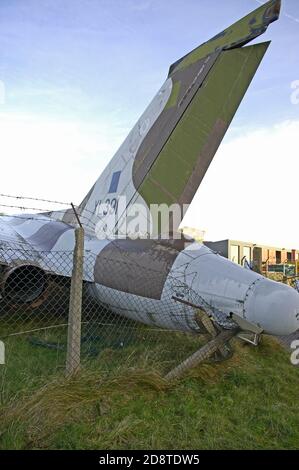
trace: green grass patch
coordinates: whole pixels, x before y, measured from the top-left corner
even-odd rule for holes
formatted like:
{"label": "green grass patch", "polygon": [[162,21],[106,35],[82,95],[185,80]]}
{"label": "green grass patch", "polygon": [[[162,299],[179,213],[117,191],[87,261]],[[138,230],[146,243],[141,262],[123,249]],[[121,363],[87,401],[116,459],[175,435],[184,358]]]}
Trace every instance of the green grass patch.
{"label": "green grass patch", "polygon": [[198,347],[198,339],[186,339],[185,335],[165,333],[163,340],[153,340],[149,347],[133,342],[124,348],[107,347],[91,360],[86,360],[81,372],[72,379],[57,377],[47,384],[28,393],[24,390],[18,397],[2,406],[1,415],[0,448],[5,449],[188,449],[297,449],[299,445],[299,409],[298,400],[299,370],[290,364],[288,352],[272,339],[266,337],[257,349],[234,340],[235,355],[229,360],[221,363],[207,363],[193,370],[181,381],[170,383],[163,379],[164,374]]}

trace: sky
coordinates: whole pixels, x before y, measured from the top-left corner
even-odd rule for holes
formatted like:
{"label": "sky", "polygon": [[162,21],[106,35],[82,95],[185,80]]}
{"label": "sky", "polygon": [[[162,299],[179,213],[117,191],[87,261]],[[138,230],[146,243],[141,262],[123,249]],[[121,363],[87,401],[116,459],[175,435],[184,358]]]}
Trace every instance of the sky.
{"label": "sky", "polygon": [[[170,64],[263,3],[258,0],[0,0],[0,152],[1,158],[0,193],[80,203],[164,81]],[[270,26],[266,34],[253,42],[273,41],[190,207],[183,224],[205,230],[207,240],[229,238],[299,249],[298,183],[299,174],[299,0],[284,0],[281,19]],[[32,201],[32,207],[59,209],[55,205]],[[0,204],[11,204],[11,199],[0,197]],[[0,211],[10,210],[0,206]]]}

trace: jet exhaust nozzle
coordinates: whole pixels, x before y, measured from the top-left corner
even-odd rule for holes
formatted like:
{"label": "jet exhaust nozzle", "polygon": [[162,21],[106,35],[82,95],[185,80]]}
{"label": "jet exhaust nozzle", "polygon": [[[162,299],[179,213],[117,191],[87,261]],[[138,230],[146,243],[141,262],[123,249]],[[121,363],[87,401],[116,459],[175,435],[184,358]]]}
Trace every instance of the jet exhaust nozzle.
{"label": "jet exhaust nozzle", "polygon": [[7,269],[4,273],[1,283],[1,293],[4,299],[10,302],[18,304],[31,303],[37,300],[44,292],[47,286],[47,276],[45,271],[38,266],[31,264],[23,264]]}

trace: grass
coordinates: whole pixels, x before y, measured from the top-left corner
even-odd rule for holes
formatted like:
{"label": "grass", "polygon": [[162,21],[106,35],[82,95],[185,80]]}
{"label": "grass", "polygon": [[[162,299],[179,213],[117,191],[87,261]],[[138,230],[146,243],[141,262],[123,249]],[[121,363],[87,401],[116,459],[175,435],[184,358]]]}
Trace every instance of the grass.
{"label": "grass", "polygon": [[299,407],[298,400],[299,370],[290,364],[289,355],[275,340],[265,337],[259,348],[254,348],[234,340],[235,356],[223,363],[205,364],[193,370],[181,381],[170,383],[163,379],[163,374],[194,350],[195,342],[193,338],[187,341],[185,336],[173,334],[160,341],[153,341],[150,347],[145,348],[131,344],[124,350],[106,347],[94,360],[87,361],[81,372],[71,379],[56,376],[48,385],[31,387],[30,394],[26,388],[13,399],[1,407],[0,449],[214,449],[299,449]]}
{"label": "grass", "polygon": [[66,353],[64,349],[51,349],[38,347],[33,343],[38,339],[47,342],[54,341],[62,345],[65,343],[66,333],[66,328],[60,328],[56,330],[43,330],[39,332],[34,331],[37,327],[42,327],[35,322],[29,321],[23,323],[19,326],[15,323],[15,331],[32,331],[31,333],[9,337],[10,330],[2,326],[0,333],[5,343],[5,366],[0,366],[0,404],[6,403],[11,397],[15,398],[25,392],[30,392],[40,386],[48,382],[51,376],[55,376],[59,370],[63,370],[64,366]]}

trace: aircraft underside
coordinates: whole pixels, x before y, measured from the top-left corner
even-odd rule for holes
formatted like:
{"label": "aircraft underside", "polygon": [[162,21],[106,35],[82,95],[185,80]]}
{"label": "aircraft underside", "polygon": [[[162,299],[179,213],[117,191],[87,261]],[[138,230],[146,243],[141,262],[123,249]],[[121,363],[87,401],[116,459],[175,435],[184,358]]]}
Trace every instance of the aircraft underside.
{"label": "aircraft underside", "polygon": [[[180,222],[174,217],[153,219],[152,208],[157,206],[176,207],[181,214],[194,196],[269,46],[269,42],[245,46],[267,30],[269,25],[279,18],[280,0],[271,0],[180,59],[171,66],[165,82],[117,152],[76,210],[72,209],[40,214],[0,217],[2,297],[13,295],[30,304],[42,292],[46,277],[53,275],[69,279],[72,275],[72,262],[67,268],[57,261],[51,261],[54,254],[65,252],[71,261],[75,243],[75,230],[79,221],[85,231],[85,258],[92,257],[93,261],[84,264],[83,280],[89,287],[90,295],[116,313],[150,325],[177,330],[204,332],[197,314],[200,309],[220,328],[229,329],[239,328],[256,333],[264,332],[276,335],[290,334],[299,328],[299,293],[290,287],[267,280],[259,274],[230,262],[204,246],[174,235],[178,231]],[[132,232],[129,228],[137,208],[142,218]],[[31,282],[34,276],[39,279],[37,287]],[[27,294],[16,292],[20,285]],[[11,251],[16,262],[11,267]],[[17,275],[22,279],[21,285],[15,281]]]}

